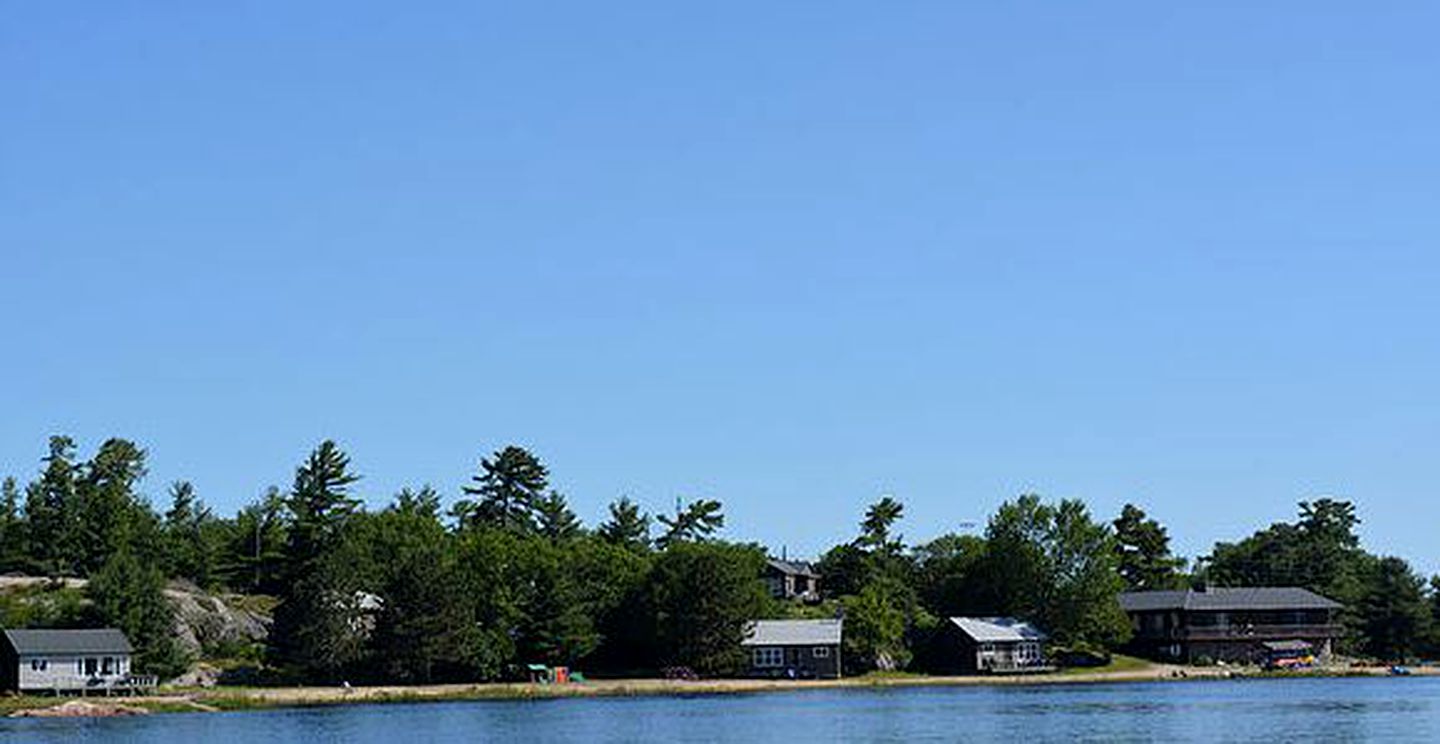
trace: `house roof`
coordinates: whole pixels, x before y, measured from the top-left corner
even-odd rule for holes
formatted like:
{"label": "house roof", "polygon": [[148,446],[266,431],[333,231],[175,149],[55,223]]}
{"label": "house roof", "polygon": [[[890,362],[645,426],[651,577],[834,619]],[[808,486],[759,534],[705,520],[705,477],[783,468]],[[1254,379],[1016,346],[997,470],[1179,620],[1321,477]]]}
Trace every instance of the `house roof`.
{"label": "house roof", "polygon": [[1303,588],[1294,587],[1213,587],[1202,590],[1182,590],[1131,592],[1119,594],[1121,607],[1128,612],[1167,610],[1210,611],[1338,609],[1342,604]]}
{"label": "house roof", "polygon": [[5,630],[3,635],[18,655],[58,654],[129,654],[134,650],[123,632],[113,628],[100,629],[27,629]]}
{"label": "house roof", "polygon": [[1035,640],[1042,641],[1046,639],[1047,635],[1028,622],[1008,617],[952,617],[948,620],[976,642],[1001,642]]}
{"label": "house roof", "polygon": [[741,644],[747,646],[837,645],[841,643],[843,619],[819,619],[817,620],[763,620],[753,621],[746,629],[746,637]]}
{"label": "house roof", "polygon": [[794,561],[774,559],[769,559],[768,562],[769,567],[783,574],[813,577],[818,577],[818,574],[810,563],[802,561]]}

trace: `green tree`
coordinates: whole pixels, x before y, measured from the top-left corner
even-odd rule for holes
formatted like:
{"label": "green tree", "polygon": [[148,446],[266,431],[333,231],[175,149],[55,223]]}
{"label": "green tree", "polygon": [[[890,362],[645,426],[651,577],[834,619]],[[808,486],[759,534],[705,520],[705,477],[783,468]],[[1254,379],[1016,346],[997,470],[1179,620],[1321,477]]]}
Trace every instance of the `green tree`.
{"label": "green tree", "polygon": [[76,483],[79,468],[75,461],[75,445],[73,440],[64,436],[52,436],[49,440],[49,448],[40,477],[26,488],[25,512],[29,530],[26,551],[34,571],[55,575],[75,574],[81,559],[81,537],[79,533],[78,506]]}
{"label": "green tree", "polygon": [[552,490],[536,502],[534,509],[538,533],[554,542],[565,542],[578,537],[583,531],[580,521],[569,507],[566,498],[559,492]]}
{"label": "green tree", "polygon": [[703,675],[722,675],[736,673],[745,662],[741,644],[746,623],[761,616],[770,599],[759,576],[765,561],[764,552],[755,547],[713,542],[687,542],[675,541],[657,556],[652,573],[650,606],[654,609],[656,642],[661,664],[691,667]]}
{"label": "green tree", "polygon": [[203,588],[211,586],[216,578],[217,546],[216,521],[211,510],[196,496],[192,483],[180,481],[171,485],[171,506],[164,518],[163,527],[165,550],[172,575],[188,579]]}
{"label": "green tree", "polygon": [[902,538],[892,535],[892,527],[903,517],[903,505],[888,494],[869,507],[861,524],[861,534],[858,540],[858,545],[876,552],[891,554],[898,553],[902,547]]}
{"label": "green tree", "polygon": [[1173,589],[1183,587],[1185,579],[1182,573],[1184,561],[1171,555],[1168,532],[1158,521],[1148,518],[1143,510],[1132,504],[1126,504],[1113,524],[1119,561],[1118,570],[1129,591]]}
{"label": "green tree", "polygon": [[222,537],[225,544],[220,561],[219,569],[227,585],[235,591],[254,594],[276,594],[283,585],[286,558],[287,530],[285,523],[285,500],[278,488],[272,486],[256,501],[242,508],[231,523],[225,525]]}
{"label": "green tree", "polygon": [[121,629],[136,648],[135,670],[168,679],[183,672],[190,662],[175,643],[173,610],[164,594],[164,577],[154,566],[143,564],[127,546],[114,553],[88,583],[85,590],[101,622]]}
{"label": "green tree", "polygon": [[0,485],[0,573],[23,571],[27,566],[25,551],[25,534],[27,526],[20,512],[20,499],[18,485],[13,477],[6,477]]}
{"label": "green tree", "polygon": [[1376,561],[1366,585],[1366,591],[1360,604],[1359,611],[1366,641],[1365,652],[1376,658],[1403,662],[1414,658],[1425,649],[1425,643],[1432,633],[1431,609],[1427,602],[1425,581],[1414,572],[1405,560],[1395,557],[1386,557]]}
{"label": "green tree", "polygon": [[1116,599],[1125,585],[1117,570],[1118,561],[1114,538],[1107,526],[1093,521],[1082,501],[1064,500],[1054,507],[1041,502],[1037,495],[1025,495],[1001,506],[987,528],[986,577],[999,602],[998,612],[1035,621],[1048,630],[1054,642],[1062,645],[1115,647],[1129,638],[1129,624]]}
{"label": "green tree", "polygon": [[722,504],[716,500],[699,499],[683,506],[677,498],[675,517],[661,515],[657,518],[666,530],[656,542],[661,549],[665,549],[674,544],[684,542],[696,542],[706,540],[724,525],[724,516],[722,512]]}
{"label": "green tree", "polygon": [[362,595],[354,566],[350,565],[342,548],[350,521],[355,514],[359,502],[350,496],[350,486],[359,479],[349,470],[349,459],[333,441],[325,440],[297,470],[294,484],[286,505],[291,522],[285,553],[285,580],[269,634],[270,645],[281,664],[306,677],[332,679],[360,657],[363,647]]}
{"label": "green tree", "polygon": [[95,572],[114,554],[126,548],[136,551],[137,557],[149,561],[161,561],[163,549],[158,538],[158,521],[149,506],[141,500],[135,489],[146,472],[144,450],[129,440],[113,438],[105,441],[90,461],[85,464],[76,483],[76,489],[79,547],[76,552],[80,570],[87,574]]}
{"label": "green tree", "polygon": [[995,615],[1000,603],[992,586],[985,576],[989,547],[985,539],[979,536],[948,534],[916,548],[918,593],[927,611],[939,617]]}
{"label": "green tree", "polygon": [[909,665],[911,654],[906,642],[907,618],[900,599],[887,590],[886,584],[877,582],[865,586],[858,595],[847,596],[841,600],[845,618],[843,659],[853,674],[874,670],[897,670]]}
{"label": "green tree", "polygon": [[481,458],[480,472],[471,478],[475,485],[462,488],[465,494],[477,497],[475,501],[464,501],[457,505],[456,512],[465,526],[483,525],[527,533],[535,528],[533,512],[536,504],[541,500],[548,487],[549,472],[538,457],[523,448],[511,445],[506,447],[489,458]]}
{"label": "green tree", "polygon": [[371,640],[372,652],[385,678],[420,684],[463,677],[473,639],[470,605],[458,578],[458,563],[454,542],[439,520],[439,498],[428,486],[418,491],[403,490],[394,504],[375,518],[370,545],[378,557],[380,606]]}
{"label": "green tree", "polygon": [[650,529],[650,517],[642,512],[637,504],[627,497],[622,497],[609,505],[609,519],[600,525],[596,533],[606,542],[640,553],[648,552],[651,548]]}

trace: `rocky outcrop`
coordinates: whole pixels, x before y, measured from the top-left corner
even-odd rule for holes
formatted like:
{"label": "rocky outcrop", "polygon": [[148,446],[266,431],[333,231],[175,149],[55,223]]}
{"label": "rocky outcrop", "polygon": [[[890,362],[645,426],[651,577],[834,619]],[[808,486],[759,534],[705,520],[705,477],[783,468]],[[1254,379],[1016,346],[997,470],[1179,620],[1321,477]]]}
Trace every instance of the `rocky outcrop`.
{"label": "rocky outcrop", "polygon": [[142,715],[150,713],[146,708],[105,702],[93,702],[82,700],[72,700],[60,704],[44,708],[18,710],[11,713],[9,717],[16,718],[34,717],[41,718],[57,717],[61,718],[80,717],[112,717]]}
{"label": "rocky outcrop", "polygon": [[238,596],[216,596],[194,591],[172,588],[165,592],[175,611],[175,635],[182,649],[193,656],[199,657],[219,649],[234,648],[265,640],[271,620],[270,616],[255,608]]}

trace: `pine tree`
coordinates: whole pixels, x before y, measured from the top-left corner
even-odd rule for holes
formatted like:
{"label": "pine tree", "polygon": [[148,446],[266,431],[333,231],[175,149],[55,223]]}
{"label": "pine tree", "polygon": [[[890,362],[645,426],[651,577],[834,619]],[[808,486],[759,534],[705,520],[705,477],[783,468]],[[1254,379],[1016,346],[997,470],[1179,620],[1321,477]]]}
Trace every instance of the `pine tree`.
{"label": "pine tree", "polygon": [[1119,560],[1118,570],[1129,591],[1172,589],[1180,587],[1185,580],[1181,572],[1184,561],[1171,555],[1167,531],[1155,519],[1148,519],[1145,512],[1133,504],[1125,504],[1121,514],[1113,523]]}
{"label": "pine tree", "polygon": [[76,490],[77,468],[74,460],[75,443],[67,436],[52,436],[49,441],[49,450],[41,476],[26,488],[25,512],[29,528],[26,551],[33,570],[52,575],[74,575],[80,560],[81,539],[78,531],[78,515]]}
{"label": "pine tree", "polygon": [[86,585],[86,596],[92,601],[101,622],[121,629],[136,648],[135,670],[158,675],[163,679],[172,677],[184,671],[189,661],[177,645],[174,636],[174,613],[164,594],[164,577],[157,568],[143,564],[127,546],[112,555]]}
{"label": "pine tree", "polygon": [[196,495],[192,483],[182,481],[172,484],[170,493],[172,504],[164,519],[164,531],[168,561],[172,575],[189,579],[202,588],[209,586],[215,578],[215,565],[216,559],[211,530],[213,516],[210,510]]}
{"label": "pine tree", "polygon": [[667,530],[655,541],[659,547],[664,549],[677,543],[704,541],[724,525],[724,516],[722,512],[722,505],[719,501],[702,499],[694,501],[682,507],[677,498],[675,517],[662,515],[657,518]]}
{"label": "pine tree", "polygon": [[650,517],[642,513],[638,505],[627,497],[623,497],[609,505],[610,519],[599,526],[597,533],[606,542],[640,553],[646,552],[651,548],[650,527]]}
{"label": "pine tree", "polygon": [[19,490],[14,477],[6,477],[0,487],[0,573],[23,571],[26,567],[24,538],[26,525],[20,512]]}
{"label": "pine tree", "polygon": [[309,678],[332,678],[359,657],[363,644],[359,586],[352,566],[346,565],[340,549],[348,523],[359,503],[349,495],[349,488],[359,477],[349,472],[349,459],[334,442],[326,439],[297,471],[294,484],[286,505],[292,523],[285,552],[285,581],[270,632],[270,644],[281,663]]}
{"label": "pine tree", "polygon": [[561,493],[553,490],[536,502],[534,509],[539,534],[557,543],[574,539],[582,533],[582,527],[576,515],[569,509],[567,501]]}
{"label": "pine tree", "polygon": [[466,526],[487,526],[510,530],[519,533],[528,533],[535,530],[534,509],[548,487],[548,470],[536,456],[521,447],[511,445],[496,453],[490,458],[482,458],[479,473],[471,478],[476,485],[463,487],[464,494],[479,497],[473,502],[463,502],[456,507]]}

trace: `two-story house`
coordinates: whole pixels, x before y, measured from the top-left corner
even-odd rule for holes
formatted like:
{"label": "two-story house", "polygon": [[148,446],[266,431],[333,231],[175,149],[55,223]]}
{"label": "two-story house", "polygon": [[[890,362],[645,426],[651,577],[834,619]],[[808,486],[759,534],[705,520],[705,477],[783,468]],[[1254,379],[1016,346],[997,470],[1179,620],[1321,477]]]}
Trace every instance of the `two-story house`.
{"label": "two-story house", "polygon": [[1343,605],[1306,589],[1295,587],[1257,587],[1235,588],[1211,587],[1192,590],[1152,591],[1122,593],[1118,600],[1133,624],[1132,651],[1151,658],[1191,663],[1204,660],[1238,663],[1263,662],[1270,652],[1267,643],[1298,641],[1308,645],[1322,658],[1332,652],[1333,642],[1344,634],[1336,615]]}

